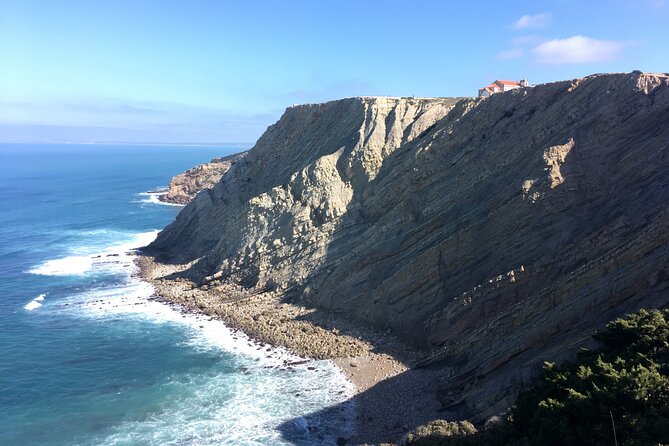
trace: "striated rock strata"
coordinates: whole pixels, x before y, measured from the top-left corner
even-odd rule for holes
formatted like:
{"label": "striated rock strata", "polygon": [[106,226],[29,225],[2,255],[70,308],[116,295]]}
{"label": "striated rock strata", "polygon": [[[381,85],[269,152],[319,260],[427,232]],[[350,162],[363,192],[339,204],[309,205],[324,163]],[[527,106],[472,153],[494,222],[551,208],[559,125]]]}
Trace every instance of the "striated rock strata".
{"label": "striated rock strata", "polygon": [[535,374],[543,360],[562,360],[584,345],[593,329],[618,316],[641,307],[661,307],[669,302],[669,77],[637,73],[603,75],[515,90],[483,99],[352,98],[320,104],[291,107],[228,172],[214,188],[198,195],[148,249],[163,261],[173,263],[194,262],[186,274],[207,289],[235,289],[240,295],[270,292],[293,301],[346,314],[434,352],[425,365],[440,370],[438,385],[443,406],[450,416],[484,417],[504,410],[521,384]]}
{"label": "striated rock strata", "polygon": [[192,168],[181,174],[177,175],[171,179],[167,192],[159,196],[159,200],[169,203],[185,205],[191,201],[197,193],[205,189],[209,189],[219,182],[221,178],[230,168],[234,163],[243,158],[247,151],[213,159],[209,163],[205,163]]}

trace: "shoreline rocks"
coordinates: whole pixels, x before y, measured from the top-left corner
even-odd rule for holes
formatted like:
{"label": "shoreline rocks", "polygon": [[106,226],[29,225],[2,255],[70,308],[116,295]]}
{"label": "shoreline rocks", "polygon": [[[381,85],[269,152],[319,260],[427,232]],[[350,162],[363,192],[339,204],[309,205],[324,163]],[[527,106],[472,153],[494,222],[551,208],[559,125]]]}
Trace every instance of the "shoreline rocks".
{"label": "shoreline rocks", "polygon": [[271,293],[230,298],[221,289],[209,290],[198,288],[196,284],[185,278],[166,278],[180,273],[184,266],[163,264],[146,255],[139,255],[136,261],[139,271],[139,277],[153,285],[158,299],[187,310],[206,315],[220,320],[233,329],[239,329],[257,341],[283,347],[300,356],[316,359],[327,359],[346,358],[350,364],[355,362],[354,358],[371,355],[373,350],[390,351],[405,361],[417,361],[425,356],[408,348],[398,340],[365,327],[339,315],[285,302]]}
{"label": "shoreline rocks", "polygon": [[[220,290],[205,290],[180,275],[189,265],[172,265],[156,262],[151,256],[139,254],[136,260],[139,278],[153,284],[156,294],[154,298],[186,313],[196,313],[221,321],[234,330],[238,330],[260,345],[270,345],[284,348],[300,357],[332,360],[354,386],[357,393],[353,398],[357,412],[355,434],[347,444],[369,443],[371,439],[388,441],[400,438],[408,431],[404,426],[417,426],[431,420],[440,406],[427,375],[434,378],[432,371],[411,371],[411,366],[424,358],[424,354],[414,350],[392,336],[369,329],[343,316],[287,303],[271,293],[230,299]],[[394,378],[400,381],[399,385],[390,384],[393,390],[370,392],[376,385]],[[386,420],[387,424],[368,422],[373,418]],[[285,363],[286,368],[303,363]],[[358,395],[366,395],[359,402]],[[411,400],[415,406],[408,405]]]}

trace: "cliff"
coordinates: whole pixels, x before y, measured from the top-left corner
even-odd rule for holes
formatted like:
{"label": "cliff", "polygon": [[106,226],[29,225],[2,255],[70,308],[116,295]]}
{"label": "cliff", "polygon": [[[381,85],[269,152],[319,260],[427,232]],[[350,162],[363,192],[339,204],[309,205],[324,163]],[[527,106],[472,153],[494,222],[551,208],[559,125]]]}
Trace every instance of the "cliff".
{"label": "cliff", "polygon": [[148,249],[165,263],[192,263],[186,274],[207,289],[232,287],[247,294],[271,291],[293,301],[346,314],[433,352],[425,365],[439,370],[442,407],[453,416],[488,416],[507,408],[516,389],[535,374],[543,360],[560,360],[573,354],[601,324],[640,307],[666,307],[669,299],[669,76],[637,73],[603,75],[521,89],[483,99],[354,98],[289,108],[214,188],[198,194]]}
{"label": "cliff", "polygon": [[202,164],[188,170],[181,174],[177,175],[171,179],[167,192],[159,196],[159,200],[169,203],[185,205],[191,201],[197,193],[205,189],[209,189],[219,182],[221,178],[230,168],[234,163],[242,158],[247,151],[227,156],[213,159],[208,163]]}

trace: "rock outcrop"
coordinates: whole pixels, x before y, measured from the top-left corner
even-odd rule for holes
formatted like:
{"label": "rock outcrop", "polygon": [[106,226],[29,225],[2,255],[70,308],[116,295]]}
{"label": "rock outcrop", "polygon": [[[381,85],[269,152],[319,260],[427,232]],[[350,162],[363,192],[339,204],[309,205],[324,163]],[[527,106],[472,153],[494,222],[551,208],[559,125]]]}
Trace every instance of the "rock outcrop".
{"label": "rock outcrop", "polygon": [[197,193],[205,189],[209,189],[219,182],[221,178],[230,168],[234,163],[243,158],[247,152],[246,151],[219,158],[214,158],[210,162],[199,165],[173,177],[169,184],[168,190],[163,194],[159,196],[159,200],[168,203],[185,205],[191,201]]}
{"label": "rock outcrop", "polygon": [[563,360],[586,343],[592,331],[611,319],[642,307],[660,307],[669,304],[669,76],[637,73],[603,75],[515,90],[483,99],[352,98],[320,104],[291,107],[228,172],[214,188],[198,195],[148,248],[166,262],[194,262],[187,274],[207,288],[233,286],[245,293],[275,292],[300,303],[344,313],[434,352],[426,366],[440,368],[440,396],[449,415],[485,417],[508,408],[515,391],[538,371],[543,360]]}

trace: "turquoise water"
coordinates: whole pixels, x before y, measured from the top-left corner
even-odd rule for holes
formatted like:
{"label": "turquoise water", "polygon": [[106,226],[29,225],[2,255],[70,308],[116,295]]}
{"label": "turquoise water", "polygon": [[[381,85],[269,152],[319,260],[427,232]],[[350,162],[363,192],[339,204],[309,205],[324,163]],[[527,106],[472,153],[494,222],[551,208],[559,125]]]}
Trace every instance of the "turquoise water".
{"label": "turquoise water", "polygon": [[167,184],[171,176],[201,162],[240,150],[236,148],[73,145],[4,145],[0,145],[0,445],[232,445],[331,444],[349,428],[351,414],[345,407],[337,419],[321,420],[307,415],[349,399],[352,388],[328,361],[313,361],[288,368],[283,364],[299,360],[283,351],[257,345],[218,322],[178,312],[150,298],[153,288],[133,277],[132,248],[147,244],[178,212],[181,207],[158,204],[153,191]]}

